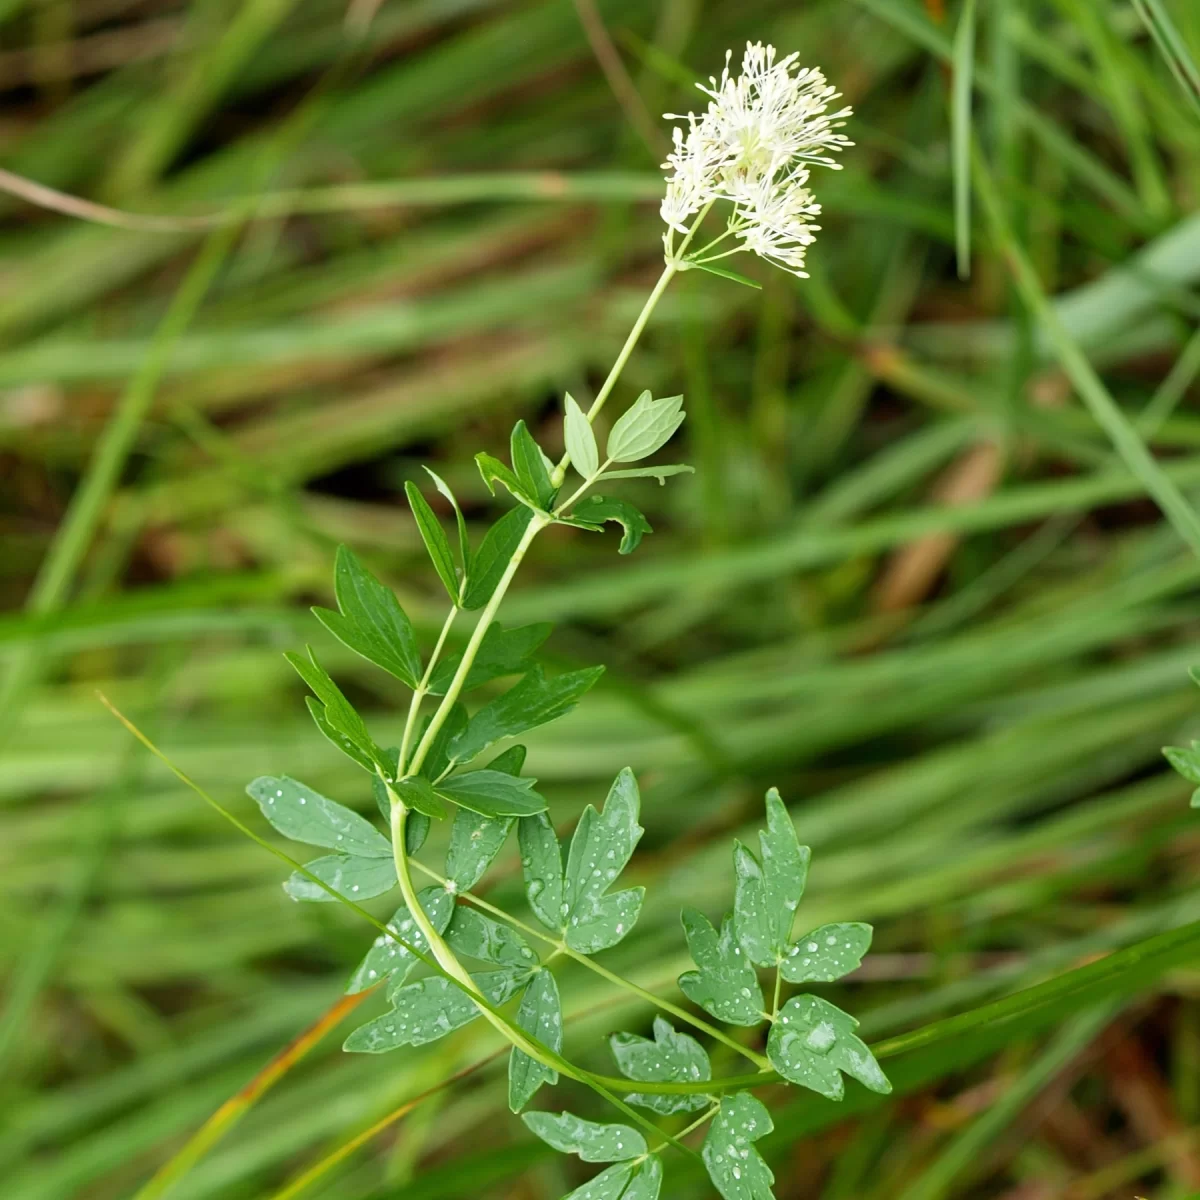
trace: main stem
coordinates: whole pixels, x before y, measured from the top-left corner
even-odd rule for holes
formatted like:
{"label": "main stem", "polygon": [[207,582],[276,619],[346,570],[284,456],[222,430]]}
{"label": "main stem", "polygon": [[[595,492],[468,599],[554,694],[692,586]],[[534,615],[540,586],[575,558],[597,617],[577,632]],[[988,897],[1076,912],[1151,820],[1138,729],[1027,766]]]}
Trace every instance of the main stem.
{"label": "main stem", "polygon": [[525,555],[537,534],[550,522],[550,517],[534,512],[524,533],[479,620],[465,649],[458,669],[416,750],[410,763],[406,764],[406,774],[415,775],[419,772],[437,735],[461,693],[483,640]]}
{"label": "main stem", "polygon": [[401,776],[405,775],[409,750],[421,704],[428,692],[433,673],[450,630],[461,609],[455,604],[450,610],[441,630],[425,671],[412,697],[403,732],[398,763],[398,769]]}
{"label": "main stem", "polygon": [[469,974],[429,919],[419,902],[412,881],[406,849],[406,822],[408,809],[389,783],[387,787],[391,808],[391,825],[393,841],[393,853],[399,885],[410,916],[424,937],[432,955],[440,967],[476,1001],[480,1012],[502,1035],[505,1039],[531,1057],[554,1070],[558,1065],[547,1061],[538,1048],[526,1039],[521,1033],[491,1011],[480,994]]}

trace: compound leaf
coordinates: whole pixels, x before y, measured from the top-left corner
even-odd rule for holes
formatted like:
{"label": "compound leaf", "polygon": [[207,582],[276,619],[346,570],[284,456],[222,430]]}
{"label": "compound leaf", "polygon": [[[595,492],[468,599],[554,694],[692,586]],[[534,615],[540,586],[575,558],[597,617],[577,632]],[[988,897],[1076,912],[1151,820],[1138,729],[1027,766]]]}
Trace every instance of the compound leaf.
{"label": "compound leaf", "polygon": [[598,448],[594,431],[585,414],[573,397],[568,393],[565,397],[564,435],[565,447],[577,471],[583,478],[588,479],[597,473],[599,466]]}
{"label": "compound leaf", "polygon": [[[486,632],[461,690],[466,692],[502,676],[525,672],[530,666],[532,657],[549,635],[553,627],[548,623],[537,623],[506,630],[494,622]],[[443,660],[435,669],[428,689],[431,695],[445,695],[462,661],[461,653]]]}
{"label": "compound leaf", "polygon": [[517,930],[493,919],[467,905],[459,905],[446,931],[446,941],[457,953],[509,968],[532,971],[538,964],[537,956]]}
{"label": "compound leaf", "polygon": [[[385,934],[380,934],[352,975],[346,989],[351,994],[362,992],[394,974],[405,977],[420,960],[404,945]],[[437,885],[422,889],[417,898],[430,922],[439,933],[444,933],[455,911],[455,898],[442,887]],[[388,926],[403,942],[424,954],[429,954],[429,949],[423,933],[413,919],[406,905],[401,905],[388,922]]]}
{"label": "compound leaf", "polygon": [[555,932],[562,932],[567,913],[564,884],[562,850],[554,828],[547,815],[542,813],[519,821],[518,836],[526,896],[530,907],[539,921],[547,928]]}
{"label": "compound leaf", "polygon": [[518,735],[566,715],[595,684],[603,673],[603,666],[568,672],[547,681],[540,666],[535,665],[517,684],[482,708],[471,717],[466,729],[449,746],[450,755],[457,761],[466,762],[491,745],[504,738]]}
{"label": "compound leaf", "polygon": [[392,590],[375,578],[347,546],[338,547],[335,563],[335,594],[340,612],[318,607],[313,609],[314,614],[344,645],[414,688],[422,674],[422,662],[417,638],[411,623]]}
{"label": "compound leaf", "polygon": [[[395,865],[391,858],[354,856],[345,854],[334,854],[305,863],[306,870],[319,878],[343,897],[357,902],[384,894],[397,883]],[[336,902],[336,898],[297,870],[284,884],[284,890],[295,901]]]}
{"label": "compound leaf", "polygon": [[[610,1045],[621,1073],[633,1080],[653,1082],[699,1082],[711,1079],[711,1066],[707,1053],[695,1039],[674,1029],[668,1021],[656,1016],[653,1023],[654,1041],[625,1031],[610,1036]],[[626,1097],[627,1102],[664,1114],[698,1110],[709,1104],[709,1097],[701,1094],[632,1094]]]}
{"label": "compound leaf", "polygon": [[436,785],[436,791],[439,796],[483,816],[498,820],[507,817],[527,817],[546,810],[546,800],[532,788],[536,780],[529,777],[517,777],[501,771],[486,768],[453,776]]}
{"label": "compound leaf", "polygon": [[767,1110],[760,1101],[748,1092],[740,1092],[723,1098],[703,1145],[702,1157],[714,1186],[725,1200],[773,1200],[773,1174],[753,1144],[773,1131],[773,1123]]}
{"label": "compound leaf", "polygon": [[785,979],[791,983],[833,982],[859,967],[871,944],[873,932],[871,925],[853,922],[821,926],[800,938],[780,964],[780,969]]}
{"label": "compound leaf", "polygon": [[392,854],[391,842],[369,822],[352,810],[325,797],[291,778],[266,776],[253,780],[245,790],[258,804],[267,820],[280,832],[292,840],[360,856],[390,858]]}
{"label": "compound leaf", "polygon": [[891,1093],[891,1086],[869,1049],[854,1033],[858,1023],[854,1018],[823,999],[808,994],[789,999],[771,1028],[766,1054],[778,1073],[791,1082],[811,1089],[834,1100],[841,1100],[844,1089],[840,1072],[850,1075],[872,1091],[883,1094]]}
{"label": "compound leaf", "polygon": [[725,916],[719,935],[705,916],[694,908],[685,908],[681,915],[690,954],[699,969],[679,976],[679,986],[686,996],[718,1019],[732,1025],[757,1026],[764,1019],[763,998],[756,973],[748,958],[737,942],[731,916]]}
{"label": "compound leaf", "polygon": [[[562,1052],[563,1028],[560,996],[553,974],[546,968],[536,972],[524,994],[516,1014],[516,1025],[556,1053]],[[508,1076],[508,1102],[512,1112],[519,1113],[544,1083],[554,1084],[558,1083],[558,1072],[514,1047],[510,1054]]]}
{"label": "compound leaf", "polygon": [[564,901],[567,907],[566,940],[569,946],[580,953],[591,954],[615,945],[628,933],[640,913],[644,889],[636,888],[609,895],[605,894],[627,864],[643,832],[638,822],[640,795],[632,771],[625,767],[616,778],[600,814],[590,804],[585,808],[571,841],[564,879]]}
{"label": "compound leaf", "polygon": [[564,1111],[558,1114],[543,1112],[530,1112],[523,1115],[522,1120],[535,1135],[560,1152],[577,1154],[585,1162],[619,1162],[635,1158],[647,1153],[647,1146],[642,1134],[628,1126],[620,1124],[604,1124],[588,1121]]}
{"label": "compound leaf", "polygon": [[743,845],[735,842],[735,923],[740,943],[753,963],[762,967],[774,966],[788,953],[794,914],[804,890],[810,856],[810,849],[799,845],[794,825],[777,791],[771,788],[766,797],[767,829],[760,832],[761,862]]}
{"label": "compound leaf", "polygon": [[665,444],[683,422],[685,415],[682,409],[683,396],[653,400],[649,391],[644,391],[631,407],[615,422],[607,441],[607,457],[614,462],[634,462],[653,454]]}

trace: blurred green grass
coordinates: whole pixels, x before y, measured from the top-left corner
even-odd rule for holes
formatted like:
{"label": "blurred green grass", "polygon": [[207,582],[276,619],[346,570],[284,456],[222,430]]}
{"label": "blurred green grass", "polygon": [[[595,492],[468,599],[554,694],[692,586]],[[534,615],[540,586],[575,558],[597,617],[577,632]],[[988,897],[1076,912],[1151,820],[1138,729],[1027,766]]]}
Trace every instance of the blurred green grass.
{"label": "blurred green grass", "polygon": [[[334,1003],[370,936],[344,915],[288,903],[277,863],[227,829],[115,725],[93,695],[101,688],[212,793],[248,815],[240,790],[255,774],[286,771],[364,808],[371,798],[316,735],[280,651],[310,639],[386,731],[401,697],[329,641],[306,607],[328,597],[333,546],[347,540],[387,578],[426,631],[439,619],[436,589],[401,494],[427,460],[463,495],[475,527],[495,512],[469,460],[522,416],[551,445],[560,393],[594,388],[657,271],[656,160],[621,110],[570,0],[415,0],[380,5],[359,44],[347,39],[345,3],[12,1],[0,4],[0,167],[128,212],[184,217],[234,209],[249,191],[269,197],[219,259],[210,233],[108,228],[0,197],[0,632],[5,714],[0,737],[0,961],[6,979],[0,1177],[15,1200],[128,1196],[222,1102]],[[1073,394],[1051,342],[1016,297],[986,221],[973,221],[971,277],[957,280],[949,74],[958,9],[906,0],[596,2],[647,112],[693,107],[688,80],[718,69],[726,46],[761,37],[820,65],[857,108],[845,171],[818,180],[826,211],[808,282],[762,272],[763,293],[688,275],[662,306],[624,386],[686,391],[688,479],[629,487],[656,527],[632,561],[613,564],[611,539],[546,535],[506,613],[561,622],[547,649],[564,666],[606,661],[610,674],[582,710],[534,739],[530,763],[565,823],[627,763],[640,773],[648,834],[633,868],[650,892],[638,934],[611,954],[613,969],[666,988],[681,967],[680,902],[715,911],[728,899],[728,837],[753,820],[766,785],[779,785],[816,857],[805,917],[873,921],[877,951],[846,989],[872,1038],[961,1010],[1200,915],[1197,823],[1158,749],[1200,729],[1193,684],[1200,570]],[[1064,325],[1185,494],[1200,492],[1195,390],[1200,137],[1187,66],[1200,56],[1200,9],[1188,1],[996,0],[979,6],[971,124],[995,175],[1006,214]],[[1200,1148],[1180,1136],[1200,1119],[1200,1007],[1195,969],[1175,969],[1100,1021],[987,1035],[896,1065],[902,1103],[792,1101],[770,1146],[782,1198],[1191,1196],[1200,1185]],[[322,1041],[171,1194],[257,1199],[403,1101],[495,1047],[474,1028],[419,1054],[361,1061]],[[494,1066],[417,1109],[309,1193],[348,1199],[477,1195],[555,1200],[573,1184],[504,1114],[502,1077]],[[648,1015],[564,971],[570,1051],[591,1061],[601,1033]],[[130,439],[73,555],[60,530],[98,442],[124,415]],[[155,332],[207,244],[214,277],[154,373]],[[1174,27],[1184,59],[1163,57],[1162,13]],[[707,1194],[681,1167],[670,1196]],[[510,860],[495,888],[516,899]]]}

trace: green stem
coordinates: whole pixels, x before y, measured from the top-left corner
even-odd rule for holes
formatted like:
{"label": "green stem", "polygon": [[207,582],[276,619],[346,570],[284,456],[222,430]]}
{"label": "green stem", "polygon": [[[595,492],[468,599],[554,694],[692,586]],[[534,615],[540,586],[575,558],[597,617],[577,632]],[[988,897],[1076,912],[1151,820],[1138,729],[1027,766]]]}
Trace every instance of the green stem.
{"label": "green stem", "polygon": [[458,669],[416,750],[411,762],[406,767],[407,774],[414,775],[419,772],[437,735],[461,693],[480,646],[529,547],[536,536],[550,521],[549,517],[535,513],[525,531],[478,622],[465,649]]}
{"label": "green stem", "polygon": [[480,1012],[508,1041],[531,1057],[551,1069],[557,1069],[559,1065],[545,1058],[540,1050],[502,1018],[493,1013],[480,994],[469,974],[429,919],[418,899],[412,881],[406,849],[406,821],[408,810],[390,784],[386,784],[391,805],[391,824],[393,843],[393,854],[399,886],[410,915],[423,936],[435,961],[452,980],[458,983],[477,1004]]}
{"label": "green stem", "polygon": [[432,675],[452,625],[461,609],[453,605],[444,623],[424,673],[412,697],[403,732],[398,765],[399,774],[404,775],[410,746],[421,704],[428,691]]}
{"label": "green stem", "polygon": [[[707,1109],[677,1134],[676,1138],[681,1139],[691,1133],[714,1117],[720,1109],[719,1101]],[[640,1156],[634,1163],[639,1163],[654,1154],[658,1153],[667,1146],[668,1142],[664,1141],[649,1150],[648,1155]]]}
{"label": "green stem", "polygon": [[715,1040],[720,1042],[755,1064],[762,1070],[772,1069],[769,1060],[739,1043],[719,1029],[700,1018],[695,1017],[680,1006],[657,996],[633,982],[608,970],[585,955],[576,952],[567,947],[563,950],[567,957],[579,963],[616,986],[624,989],[655,1006],[702,1031]]}
{"label": "green stem", "polygon": [[[470,996],[485,1019],[514,1047],[541,1064],[593,1089],[634,1122],[654,1133],[662,1132],[646,1118],[618,1097],[617,1092],[628,1090],[629,1080],[601,1082],[601,1078],[577,1066],[530,1037],[491,1006],[479,992],[469,974],[429,919],[419,902],[412,882],[406,848],[406,825],[407,809],[390,784],[385,781],[391,806],[391,825],[394,861],[401,892],[410,915],[423,936],[438,967]],[[686,1154],[694,1153],[668,1134],[669,1143]]]}
{"label": "green stem", "polygon": [[[646,301],[611,369],[586,414],[588,421],[593,422],[607,400],[618,380],[649,319],[670,282],[679,269],[677,258],[671,258],[666,263],[663,271]],[[562,485],[570,459],[569,454],[564,454],[550,477],[556,489]]]}
{"label": "green stem", "polygon": [[[721,1042],[762,1069],[768,1069],[770,1065],[767,1059],[739,1043],[708,1022],[693,1015],[681,1007],[659,997],[632,981],[605,968],[586,955],[573,950],[561,941],[522,921],[473,893],[460,893],[461,898],[525,933],[553,947],[555,955],[564,955],[616,986],[629,992]],[[447,883],[447,878],[413,858],[410,863],[432,880],[443,885]]]}
{"label": "green stem", "polygon": [[613,463],[610,458],[600,465],[596,472],[586,478],[580,486],[564,501],[557,506],[552,515],[557,518],[581,498],[602,476],[605,470]]}
{"label": "green stem", "polygon": [[780,1006],[782,978],[781,971],[778,965],[776,969],[773,1000],[771,1013],[769,1018],[772,1022],[778,1017]]}

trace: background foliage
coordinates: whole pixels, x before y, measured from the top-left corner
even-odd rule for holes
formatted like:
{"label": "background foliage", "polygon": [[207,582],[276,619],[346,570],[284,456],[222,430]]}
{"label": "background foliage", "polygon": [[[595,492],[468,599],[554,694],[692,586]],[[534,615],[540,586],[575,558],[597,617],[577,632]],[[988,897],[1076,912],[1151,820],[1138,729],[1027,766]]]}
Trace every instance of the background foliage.
{"label": "background foliage", "polygon": [[[845,171],[818,179],[827,214],[807,283],[754,267],[762,293],[693,273],[668,295],[621,388],[687,393],[689,478],[627,485],[655,527],[631,560],[612,558],[615,540],[557,528],[542,538],[505,610],[507,619],[560,621],[546,651],[563,669],[604,661],[609,671],[578,712],[532,739],[529,768],[566,824],[628,763],[640,776],[646,835],[626,876],[651,887],[638,930],[605,961],[650,987],[665,988],[687,965],[677,911],[727,903],[729,838],[754,827],[767,785],[778,785],[815,855],[805,917],[875,923],[875,949],[862,972],[836,989],[872,1041],[970,1007],[1199,916],[1200,829],[1159,749],[1200,727],[1193,683],[1200,569],[1074,396],[1054,341],[1014,295],[994,226],[975,216],[969,281],[957,279],[950,63],[975,55],[971,132],[984,147],[1004,214],[1066,327],[1184,491],[1200,489],[1200,423],[1192,409],[1200,275],[1199,7],[1187,1],[996,0],[980,5],[974,44],[939,0],[741,0],[352,0],[349,13],[343,0],[0,0],[0,162],[10,172],[113,207],[98,225],[0,197],[0,813],[0,959],[7,982],[0,1019],[0,1171],[7,1200],[126,1197],[293,1038],[335,1025],[342,985],[372,937],[349,914],[286,899],[279,864],[217,818],[119,728],[94,697],[100,687],[209,791],[260,827],[246,781],[286,771],[369,813],[370,790],[314,731],[283,651],[310,640],[381,731],[397,724],[396,691],[315,624],[307,605],[329,603],[333,546],[345,540],[391,583],[428,636],[442,604],[402,493],[427,460],[464,499],[474,529],[495,514],[470,455],[502,448],[517,417],[550,444],[563,391],[590,396],[659,269],[660,111],[692,107],[691,73],[718,70],[726,46],[761,37],[822,66],[857,109]],[[1164,975],[1130,970],[1119,995],[889,1060],[898,1101],[851,1088],[841,1107],[808,1096],[778,1110],[763,1150],[784,1197],[1182,1197],[1200,1190],[1200,976],[1184,966]],[[298,1045],[260,1100],[171,1195],[266,1198],[386,1114],[498,1048],[485,1026],[385,1061],[341,1055],[343,1027]],[[504,1113],[502,1058],[394,1121],[304,1194],[356,1200],[475,1195],[554,1199],[579,1179]],[[650,1013],[564,969],[568,1051],[587,1060],[611,1028],[649,1028]],[[120,216],[218,213],[255,219],[206,229]],[[708,1195],[701,1175],[680,1163],[672,1195]],[[495,889],[517,896],[515,851]]]}

